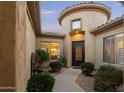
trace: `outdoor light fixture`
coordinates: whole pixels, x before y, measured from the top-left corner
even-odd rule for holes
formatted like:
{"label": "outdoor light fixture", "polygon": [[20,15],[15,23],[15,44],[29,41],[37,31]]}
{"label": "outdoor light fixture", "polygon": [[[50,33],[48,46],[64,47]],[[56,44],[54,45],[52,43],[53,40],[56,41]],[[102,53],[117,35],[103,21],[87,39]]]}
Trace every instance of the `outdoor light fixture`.
{"label": "outdoor light fixture", "polygon": [[74,32],[77,34],[80,32],[78,31]]}
{"label": "outdoor light fixture", "polygon": [[52,47],[51,51],[57,51],[57,49],[53,48]]}

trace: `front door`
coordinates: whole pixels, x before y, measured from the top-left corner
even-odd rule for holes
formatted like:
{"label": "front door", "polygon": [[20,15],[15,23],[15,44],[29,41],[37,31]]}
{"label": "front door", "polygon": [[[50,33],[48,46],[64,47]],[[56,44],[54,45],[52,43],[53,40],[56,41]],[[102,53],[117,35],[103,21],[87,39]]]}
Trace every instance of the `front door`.
{"label": "front door", "polygon": [[83,63],[85,60],[85,42],[83,41],[73,41],[72,44],[72,66],[80,66],[82,62]]}

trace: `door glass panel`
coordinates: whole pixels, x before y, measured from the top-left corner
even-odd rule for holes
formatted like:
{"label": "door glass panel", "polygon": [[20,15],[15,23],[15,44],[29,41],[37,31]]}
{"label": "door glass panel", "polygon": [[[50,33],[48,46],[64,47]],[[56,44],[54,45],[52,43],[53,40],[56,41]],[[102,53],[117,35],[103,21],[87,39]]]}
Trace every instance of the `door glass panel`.
{"label": "door glass panel", "polygon": [[75,56],[76,60],[77,61],[82,61],[82,46],[81,45],[77,45],[75,50],[75,54],[76,58]]}

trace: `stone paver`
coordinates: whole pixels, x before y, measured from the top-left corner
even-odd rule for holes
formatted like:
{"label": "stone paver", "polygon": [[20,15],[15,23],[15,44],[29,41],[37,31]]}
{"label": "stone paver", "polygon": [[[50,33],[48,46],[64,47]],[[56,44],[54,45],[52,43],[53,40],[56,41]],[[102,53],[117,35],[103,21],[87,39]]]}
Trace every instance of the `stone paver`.
{"label": "stone paver", "polygon": [[55,76],[55,81],[56,79],[53,91],[56,92],[84,92],[84,91],[75,81],[77,77],[81,72],[80,69],[76,69],[70,68],[68,69],[60,74],[60,75]]}

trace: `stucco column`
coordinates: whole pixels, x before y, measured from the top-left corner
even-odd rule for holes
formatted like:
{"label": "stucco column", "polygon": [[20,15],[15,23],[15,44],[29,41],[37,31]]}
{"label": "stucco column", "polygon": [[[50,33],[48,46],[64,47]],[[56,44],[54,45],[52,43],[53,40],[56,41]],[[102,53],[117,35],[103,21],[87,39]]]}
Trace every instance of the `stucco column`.
{"label": "stucco column", "polygon": [[67,67],[70,67],[72,64],[72,46],[71,37],[68,33],[64,39],[64,56],[66,57],[67,61]]}
{"label": "stucco column", "polygon": [[85,31],[85,60],[86,62],[90,62],[94,63],[95,57],[95,39],[94,35],[92,35],[89,31]]}

